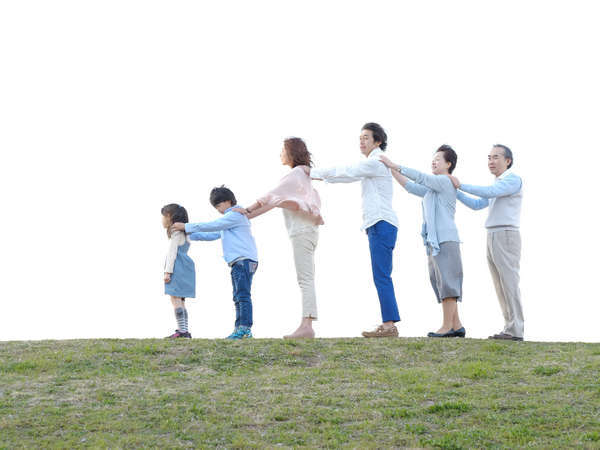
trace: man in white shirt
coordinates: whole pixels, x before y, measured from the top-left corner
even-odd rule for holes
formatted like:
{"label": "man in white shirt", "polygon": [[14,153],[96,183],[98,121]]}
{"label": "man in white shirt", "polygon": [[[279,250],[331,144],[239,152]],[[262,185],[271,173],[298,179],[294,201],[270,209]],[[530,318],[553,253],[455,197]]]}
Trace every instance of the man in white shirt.
{"label": "man in white shirt", "polygon": [[363,126],[360,137],[360,151],[367,158],[358,164],[322,169],[311,169],[310,178],[324,180],[330,183],[347,183],[361,181],[362,197],[363,223],[361,229],[366,231],[369,242],[373,277],[379,299],[382,318],[382,324],[372,331],[366,331],[361,334],[365,337],[397,337],[399,333],[394,323],[400,321],[393,283],[391,278],[393,251],[396,243],[398,220],[392,206],[393,184],[391,172],[379,159],[387,145],[387,135],[381,126],[375,123],[368,123]]}
{"label": "man in white shirt", "polygon": [[[520,277],[519,271],[521,251],[520,218],[522,198],[522,179],[511,170],[514,161],[512,151],[506,146],[497,144],[492,149],[488,157],[488,168],[496,178],[492,186],[478,186],[463,184],[455,177],[451,177],[454,185],[459,190],[456,198],[472,209],[481,209],[489,205],[489,214],[485,224],[487,231],[487,257],[488,263],[505,322],[503,331],[488,338],[493,339],[522,341],[524,334],[524,322],[519,285]],[[469,197],[460,190],[481,197],[478,199]]]}

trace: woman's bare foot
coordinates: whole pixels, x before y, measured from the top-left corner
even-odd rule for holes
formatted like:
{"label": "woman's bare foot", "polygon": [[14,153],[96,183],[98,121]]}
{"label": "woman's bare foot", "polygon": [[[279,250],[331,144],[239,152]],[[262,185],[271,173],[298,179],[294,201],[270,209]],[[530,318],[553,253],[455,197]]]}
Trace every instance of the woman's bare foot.
{"label": "woman's bare foot", "polygon": [[315,333],[313,329],[312,328],[304,327],[301,326],[295,331],[292,334],[284,336],[284,339],[310,338],[314,338],[315,337]]}
{"label": "woman's bare foot", "polygon": [[315,333],[312,327],[312,318],[306,317],[301,320],[302,321],[299,327],[292,334],[284,336],[284,339],[309,338],[315,338]]}
{"label": "woman's bare foot", "polygon": [[449,332],[449,331],[454,328],[447,326],[442,326],[436,333],[440,334],[444,334]]}

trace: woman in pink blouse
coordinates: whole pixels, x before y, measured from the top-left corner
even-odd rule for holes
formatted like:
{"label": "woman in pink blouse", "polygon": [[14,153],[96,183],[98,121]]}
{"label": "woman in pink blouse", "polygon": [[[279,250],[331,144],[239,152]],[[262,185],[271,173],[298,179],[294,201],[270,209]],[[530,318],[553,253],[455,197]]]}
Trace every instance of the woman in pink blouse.
{"label": "woman in pink blouse", "polygon": [[318,226],[324,223],[320,213],[320,198],[318,192],[312,187],[310,178],[306,173],[312,165],[311,155],[302,139],[294,137],[285,140],[280,156],[282,164],[289,166],[292,170],[281,179],[278,186],[259,199],[244,211],[250,220],[276,207],[282,208],[285,222],[292,245],[298,283],[301,291],[303,312],[300,326],[291,334],[283,337],[288,338],[313,338],[315,334],[312,325],[312,321],[317,319],[317,310],[314,277],[314,254],[318,240]]}

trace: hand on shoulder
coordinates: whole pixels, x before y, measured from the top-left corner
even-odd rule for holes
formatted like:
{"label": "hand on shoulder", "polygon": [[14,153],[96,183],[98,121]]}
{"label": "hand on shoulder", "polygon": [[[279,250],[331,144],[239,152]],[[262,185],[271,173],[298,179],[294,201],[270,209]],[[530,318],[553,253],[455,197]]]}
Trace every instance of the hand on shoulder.
{"label": "hand on shoulder", "polygon": [[380,155],[379,158],[382,163],[387,167],[391,169],[397,169],[398,166],[391,161],[388,157],[384,155]]}
{"label": "hand on shoulder", "polygon": [[459,188],[461,183],[460,182],[458,178],[452,175],[447,175],[448,177],[451,181],[455,189],[457,189]]}
{"label": "hand on shoulder", "polygon": [[185,224],[180,222],[177,222],[172,225],[171,225],[170,229],[171,233],[173,233],[177,231],[181,231],[185,232]]}

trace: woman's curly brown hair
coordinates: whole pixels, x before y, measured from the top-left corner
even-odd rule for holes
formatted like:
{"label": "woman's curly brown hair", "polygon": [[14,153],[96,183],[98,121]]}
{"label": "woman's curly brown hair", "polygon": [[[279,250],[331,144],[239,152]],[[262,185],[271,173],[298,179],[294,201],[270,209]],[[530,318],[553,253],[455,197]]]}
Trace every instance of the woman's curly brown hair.
{"label": "woman's curly brown hair", "polygon": [[307,149],[305,142],[301,138],[295,137],[291,137],[284,140],[284,147],[287,153],[288,157],[292,162],[292,168],[303,165],[310,167],[314,166],[313,165],[311,154]]}

